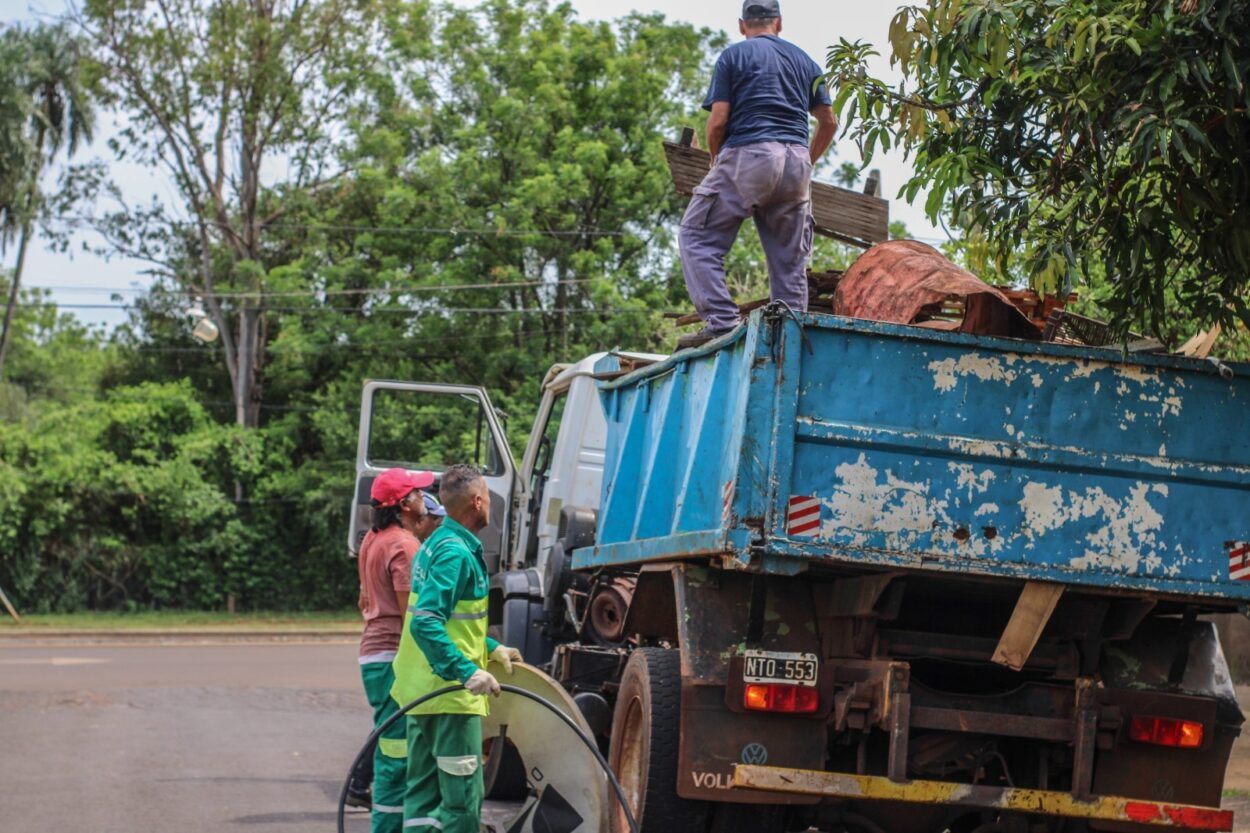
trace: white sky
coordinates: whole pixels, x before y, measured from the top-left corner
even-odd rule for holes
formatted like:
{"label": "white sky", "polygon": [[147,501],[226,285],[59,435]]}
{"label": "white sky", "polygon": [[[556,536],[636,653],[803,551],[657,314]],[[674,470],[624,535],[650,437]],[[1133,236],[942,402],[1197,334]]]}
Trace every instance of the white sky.
{"label": "white sky", "polygon": [[[142,263],[119,258],[107,260],[80,250],[84,239],[79,237],[69,254],[50,252],[39,240],[29,253],[23,283],[28,286],[56,287],[53,299],[62,304],[109,304],[112,290],[147,286]],[[823,65],[826,49],[840,37],[865,40],[886,51],[888,25],[897,8],[893,3],[835,0],[782,0],[783,37],[798,44]],[[648,0],[573,0],[572,5],[583,19],[615,19],[632,11],[661,12],[674,19],[730,32],[736,40],[740,5],[732,0],[686,0],[679,4],[652,2]],[[905,221],[913,235],[927,240],[943,236],[924,218],[922,193],[913,207],[893,198],[910,174],[910,166],[896,153],[875,157],[872,166],[881,168],[885,185],[884,195],[891,198],[891,218]],[[171,192],[163,176],[132,165],[118,166],[101,140],[91,147],[78,153],[75,162],[99,156],[109,162],[114,178],[131,204],[147,203],[153,195],[164,196]],[[65,0],[0,0],[0,22],[9,23],[54,16],[64,12]],[[125,320],[121,310],[74,309],[81,320],[112,326]],[[858,151],[852,143],[840,142],[833,151],[840,160],[858,161]],[[14,253],[11,247],[0,262],[11,267]],[[874,68],[879,77],[892,77],[885,65]],[[104,118],[99,133],[107,133],[111,119]]]}

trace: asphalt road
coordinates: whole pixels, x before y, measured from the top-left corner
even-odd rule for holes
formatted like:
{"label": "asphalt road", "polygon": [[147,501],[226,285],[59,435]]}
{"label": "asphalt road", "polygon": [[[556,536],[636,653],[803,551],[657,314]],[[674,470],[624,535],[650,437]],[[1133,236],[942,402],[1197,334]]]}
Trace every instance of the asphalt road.
{"label": "asphalt road", "polygon": [[[370,728],[370,715],[358,678],[355,643],[327,644],[227,644],[42,647],[0,646],[0,830],[7,833],[77,830],[95,833],[246,831],[293,833],[333,831],[335,806],[344,774]],[[367,815],[352,815],[349,830],[367,831]]]}
{"label": "asphalt road", "polygon": [[[259,833],[321,833],[334,830],[334,812],[344,773],[370,729],[369,711],[358,681],[355,642],[305,644],[71,645],[50,648],[0,643],[0,833],[40,833],[70,829],[95,833],[255,831]],[[1224,804],[1238,812],[1238,833],[1250,832],[1250,738],[1242,738],[1230,763]],[[365,813],[348,816],[348,829],[356,833],[369,830]],[[1250,689],[1240,691],[1250,711]]]}

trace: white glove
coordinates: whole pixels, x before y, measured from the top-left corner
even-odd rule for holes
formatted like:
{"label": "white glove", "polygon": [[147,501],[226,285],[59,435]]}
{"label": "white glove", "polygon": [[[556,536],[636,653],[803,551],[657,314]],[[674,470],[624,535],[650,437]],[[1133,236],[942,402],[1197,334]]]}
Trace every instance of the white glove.
{"label": "white glove", "polygon": [[501,692],[500,686],[494,676],[482,669],[477,669],[464,685],[467,690],[476,695],[483,695],[490,694],[498,698]]}
{"label": "white glove", "polygon": [[523,662],[523,656],[519,650],[505,645],[500,644],[490,653],[490,658],[500,664],[509,675],[513,674],[513,662]]}

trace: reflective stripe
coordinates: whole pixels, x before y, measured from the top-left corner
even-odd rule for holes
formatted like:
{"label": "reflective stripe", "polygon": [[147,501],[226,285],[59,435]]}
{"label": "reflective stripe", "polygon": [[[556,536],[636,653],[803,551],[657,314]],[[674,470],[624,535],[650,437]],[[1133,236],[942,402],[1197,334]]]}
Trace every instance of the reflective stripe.
{"label": "reflective stripe", "polygon": [[475,620],[485,618],[488,616],[488,611],[484,610],[483,611],[472,613],[453,613],[450,618],[454,620]]}
{"label": "reflective stripe", "polygon": [[436,757],[436,762],[439,769],[451,775],[465,777],[473,775],[478,767],[478,756],[474,754],[465,756],[442,756]]}
{"label": "reflective stripe", "polygon": [[442,823],[437,819],[430,817],[424,817],[405,820],[403,824],[404,828],[424,826],[429,826],[440,830],[444,829]]}
{"label": "reflective stripe", "polygon": [[375,812],[390,814],[402,814],[403,810],[403,805],[398,806],[384,805],[373,803],[371,809]]}
{"label": "reflective stripe", "polygon": [[379,739],[378,746],[383,755],[390,758],[397,758],[401,759],[407,757],[407,741],[403,738],[386,738],[384,737]]}
{"label": "reflective stripe", "polygon": [[[439,619],[440,621],[444,621],[443,616],[437,612],[425,610],[410,609],[413,613],[415,617],[430,617]],[[452,618],[456,618],[454,614]]]}
{"label": "reflective stripe", "polygon": [[359,657],[359,664],[363,665],[381,663],[389,663],[393,661],[397,654],[396,650],[365,655]]}

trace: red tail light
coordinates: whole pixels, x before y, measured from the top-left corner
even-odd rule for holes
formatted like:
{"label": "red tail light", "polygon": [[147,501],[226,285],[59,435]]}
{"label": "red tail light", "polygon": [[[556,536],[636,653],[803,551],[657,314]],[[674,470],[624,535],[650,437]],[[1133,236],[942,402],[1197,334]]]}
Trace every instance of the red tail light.
{"label": "red tail light", "polygon": [[1132,718],[1129,724],[1129,737],[1135,741],[1156,745],[1183,748],[1197,748],[1202,745],[1204,734],[1203,723],[1177,719],[1148,716],[1137,716]]}
{"label": "red tail light", "polygon": [[746,684],[744,691],[743,705],[746,709],[764,711],[787,713],[815,713],[819,707],[819,691],[811,687],[782,684]]}

